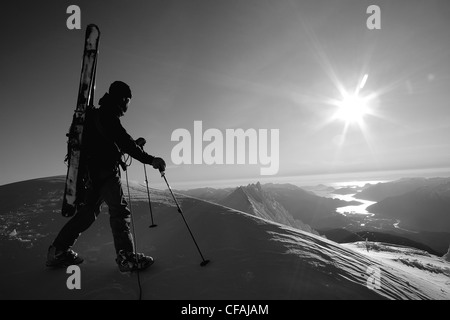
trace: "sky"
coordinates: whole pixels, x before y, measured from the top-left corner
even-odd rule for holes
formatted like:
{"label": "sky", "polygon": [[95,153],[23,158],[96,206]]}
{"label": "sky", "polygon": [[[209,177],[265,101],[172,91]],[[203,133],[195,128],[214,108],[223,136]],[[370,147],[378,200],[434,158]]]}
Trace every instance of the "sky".
{"label": "sky", "polygon": [[[173,187],[206,186],[239,179],[285,181],[300,176],[442,168],[450,167],[450,31],[450,2],[443,0],[420,1],[412,0],[371,1],[351,0],[297,0],[81,1],[53,1],[12,1],[2,4],[0,30],[3,45],[0,53],[2,112],[0,119],[0,185],[35,178],[65,174],[66,137],[76,105],[85,30],[89,23],[97,23],[101,32],[95,99],[96,104],[114,80],[123,80],[132,87],[133,97],[129,111],[120,121],[133,138],[144,137],[147,141],[146,149],[151,155],[163,157],[167,163],[167,177]],[[226,130],[278,130],[278,157],[276,143],[263,143],[259,134],[257,144],[247,144],[244,164],[178,164],[172,153],[181,141],[172,141],[172,134],[181,128],[190,133],[192,140],[192,162],[194,158],[194,121],[201,121],[203,130],[222,134],[222,159],[226,159]],[[353,121],[335,116],[345,101],[343,93],[354,94],[365,74],[367,79],[357,96],[366,99],[365,113]],[[276,174],[262,177],[261,145],[266,148],[274,161],[279,158]],[[76,4],[81,9],[81,30],[69,30],[66,25],[68,6]],[[371,30],[367,26],[369,4],[380,7],[380,29]],[[144,181],[143,165],[135,160],[129,170],[130,180]],[[149,169],[150,186],[161,186],[162,182],[157,172]],[[203,151],[211,142],[205,141],[196,147]],[[249,157],[258,155],[256,164],[250,164]]]}

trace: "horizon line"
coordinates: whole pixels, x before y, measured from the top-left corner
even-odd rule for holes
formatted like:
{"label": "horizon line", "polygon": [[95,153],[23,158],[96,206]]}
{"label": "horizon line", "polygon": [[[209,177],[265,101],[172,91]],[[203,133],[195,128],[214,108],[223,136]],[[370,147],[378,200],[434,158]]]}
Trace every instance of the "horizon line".
{"label": "horizon line", "polygon": [[[252,177],[232,179],[178,181],[174,181],[175,184],[182,185],[188,189],[180,189],[180,187],[175,188],[181,190],[186,190],[198,188],[219,188],[248,185],[260,182],[261,184],[270,183],[280,184],[281,183],[288,183],[299,186],[308,186],[322,184],[335,184],[366,181],[392,181],[403,178],[426,178],[441,177],[443,178],[450,177],[450,167],[441,167],[437,168],[396,169],[387,170],[348,172],[305,174],[273,177]],[[66,174],[62,174],[44,177],[34,177],[29,179],[9,182],[5,183],[0,186],[32,180],[51,178],[65,178]],[[146,181],[133,180],[131,181],[140,184]],[[163,182],[159,183],[152,183],[157,185],[166,186]]]}

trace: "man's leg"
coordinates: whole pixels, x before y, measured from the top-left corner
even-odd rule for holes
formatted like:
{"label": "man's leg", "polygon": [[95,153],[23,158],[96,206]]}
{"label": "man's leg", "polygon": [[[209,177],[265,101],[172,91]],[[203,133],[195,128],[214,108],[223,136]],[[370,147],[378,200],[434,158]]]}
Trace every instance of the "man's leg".
{"label": "man's leg", "polygon": [[74,217],[69,220],[60,231],[50,247],[48,251],[46,265],[49,267],[63,267],[74,264],[79,264],[83,262],[83,259],[78,256],[71,248],[74,244],[82,232],[89,228],[95,220],[100,211],[99,208],[101,203],[99,196],[98,189],[88,191],[87,200],[84,206],[77,208],[77,211]]}
{"label": "man's leg", "polygon": [[113,235],[115,248],[117,255],[116,262],[121,272],[128,272],[138,270],[142,270],[152,265],[154,261],[152,257],[139,253],[135,254],[132,235],[130,230],[131,220],[131,214],[124,196],[120,179],[120,173],[116,177],[112,178],[107,182],[102,190],[102,197],[108,205],[110,214],[110,223]]}
{"label": "man's leg", "polygon": [[55,246],[58,251],[65,251],[71,248],[74,244],[82,232],[88,229],[96,219],[96,218],[99,213],[99,204],[86,204],[78,209],[74,217],[69,220],[60,231],[57,237],[53,242],[53,246]]}
{"label": "man's leg", "polygon": [[109,207],[110,219],[110,224],[112,231],[116,253],[119,253],[120,249],[126,252],[133,252],[134,250],[132,235],[130,230],[131,218],[131,214],[124,196],[119,175],[111,178],[102,186],[101,193],[103,199]]}
{"label": "man's leg", "polygon": [[100,192],[102,184],[101,180],[97,179],[97,180],[92,181],[92,187],[87,190],[84,206],[78,206],[75,216],[68,221],[61,230],[53,242],[53,246],[56,247],[57,251],[65,251],[69,249],[74,245],[80,234],[89,228],[96,219],[100,211],[100,206],[102,202],[100,195]]}

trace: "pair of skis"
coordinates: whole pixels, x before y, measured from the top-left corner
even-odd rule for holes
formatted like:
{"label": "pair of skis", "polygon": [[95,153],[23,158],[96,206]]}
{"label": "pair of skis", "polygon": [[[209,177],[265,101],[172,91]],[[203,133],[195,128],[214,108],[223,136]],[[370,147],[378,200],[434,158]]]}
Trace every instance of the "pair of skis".
{"label": "pair of skis", "polygon": [[83,135],[87,109],[93,107],[95,85],[95,81],[100,33],[99,28],[95,25],[91,24],[87,26],[82,65],[81,75],[76,108],[74,114],[71,126],[67,135],[68,139],[68,150],[66,158],[68,164],[62,208],[62,215],[69,218],[75,214],[77,206],[83,201],[89,179],[86,166],[86,160],[83,154]]}

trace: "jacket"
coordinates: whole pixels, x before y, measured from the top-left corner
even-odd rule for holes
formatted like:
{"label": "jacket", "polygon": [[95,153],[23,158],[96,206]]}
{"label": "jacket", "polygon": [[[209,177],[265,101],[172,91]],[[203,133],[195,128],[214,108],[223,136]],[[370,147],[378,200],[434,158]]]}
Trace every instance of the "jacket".
{"label": "jacket", "polygon": [[122,154],[125,153],[145,164],[152,164],[154,157],[148,154],[140,147],[136,143],[121,124],[119,116],[113,113],[111,106],[103,105],[97,109],[93,108],[88,110],[86,117],[86,123],[85,130],[83,134],[83,145],[86,150],[86,158],[91,178],[99,177],[101,178],[113,173],[117,173]]}

